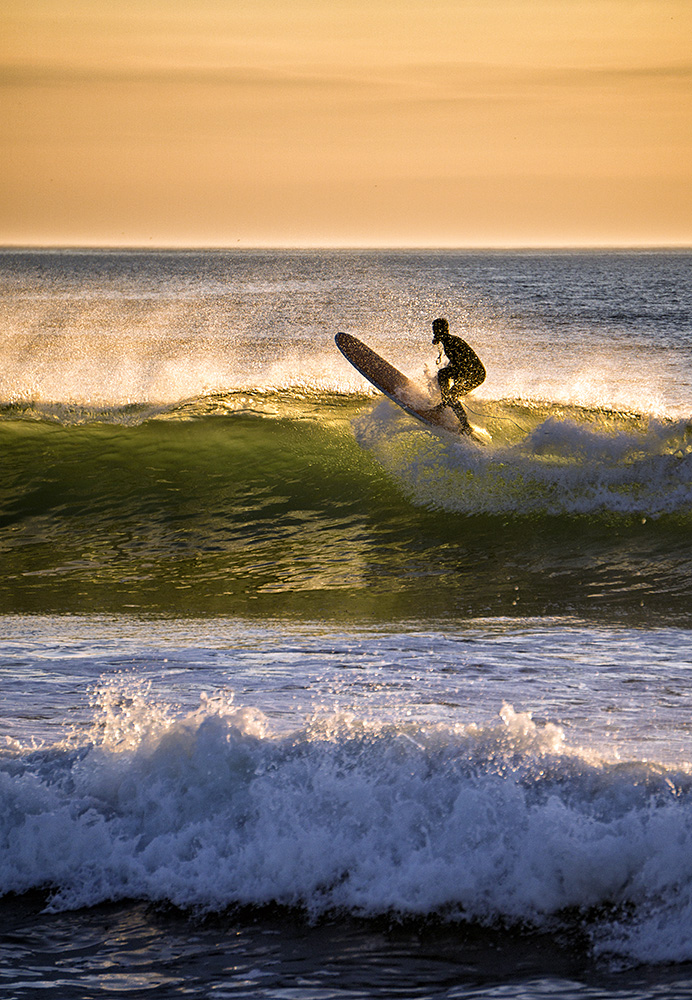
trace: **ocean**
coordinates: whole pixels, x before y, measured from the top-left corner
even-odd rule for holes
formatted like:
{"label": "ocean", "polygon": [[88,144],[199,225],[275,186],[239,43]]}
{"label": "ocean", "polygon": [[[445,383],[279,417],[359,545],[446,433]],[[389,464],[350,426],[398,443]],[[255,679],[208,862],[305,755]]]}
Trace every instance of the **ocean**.
{"label": "ocean", "polygon": [[[692,251],[196,251],[0,250],[0,998],[214,997],[308,1000],[692,997]],[[337,331],[353,333],[432,392],[437,368],[430,323],[440,315],[473,345],[487,367],[487,381],[466,399],[477,438],[430,430],[375,391],[335,348]]]}

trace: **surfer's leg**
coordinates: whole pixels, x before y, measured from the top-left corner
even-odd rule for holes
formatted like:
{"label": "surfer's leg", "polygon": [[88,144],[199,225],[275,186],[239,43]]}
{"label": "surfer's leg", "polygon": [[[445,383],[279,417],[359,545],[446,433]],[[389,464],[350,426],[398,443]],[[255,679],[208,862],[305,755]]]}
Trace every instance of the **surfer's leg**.
{"label": "surfer's leg", "polygon": [[462,433],[468,433],[472,432],[465,410],[459,401],[459,396],[464,394],[458,385],[457,380],[453,367],[449,365],[440,371],[437,376],[442,398],[436,409],[442,409],[446,407],[450,407],[458,419],[461,426]]}
{"label": "surfer's leg", "polygon": [[462,433],[472,433],[472,429],[469,423],[466,412],[460,401],[466,394],[463,378],[458,371],[455,373],[451,366],[444,370],[446,386],[442,394],[443,401],[442,406],[447,406],[452,409],[461,426]]}
{"label": "surfer's leg", "polygon": [[448,366],[439,371],[437,375],[438,385],[440,389],[442,401],[439,407],[452,406],[453,400],[450,383],[454,380],[454,373],[450,366]]}
{"label": "surfer's leg", "polygon": [[460,423],[461,427],[463,433],[472,433],[472,429],[467,417],[466,412],[459,402],[452,402],[450,406]]}

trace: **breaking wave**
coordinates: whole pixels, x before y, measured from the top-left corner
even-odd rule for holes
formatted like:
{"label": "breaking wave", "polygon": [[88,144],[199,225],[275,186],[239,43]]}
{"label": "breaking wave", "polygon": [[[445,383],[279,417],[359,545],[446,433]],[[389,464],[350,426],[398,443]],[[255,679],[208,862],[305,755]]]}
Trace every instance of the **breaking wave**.
{"label": "breaking wave", "polygon": [[366,918],[381,916],[558,930],[586,935],[594,953],[640,962],[691,961],[689,928],[692,900],[692,774],[686,764],[674,769],[642,761],[610,761],[566,743],[563,731],[554,724],[539,725],[506,703],[495,725],[381,724],[344,712],[313,714],[297,731],[278,733],[261,710],[235,705],[232,696],[201,697],[197,710],[187,714],[153,699],[147,687],[118,680],[95,690],[93,728],[60,746],[26,749],[14,744],[0,754],[0,892],[46,891],[52,911],[93,906],[106,901],[136,899],[206,912],[241,906],[278,905],[300,909],[313,918],[335,911]]}

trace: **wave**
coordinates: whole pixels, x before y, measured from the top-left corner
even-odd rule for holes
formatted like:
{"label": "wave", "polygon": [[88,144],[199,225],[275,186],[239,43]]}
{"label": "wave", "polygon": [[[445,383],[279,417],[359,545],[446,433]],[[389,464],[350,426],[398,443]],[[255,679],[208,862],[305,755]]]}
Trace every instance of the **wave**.
{"label": "wave", "polygon": [[93,728],[60,746],[26,749],[14,744],[0,754],[0,893],[48,892],[52,911],[93,906],[108,901],[135,899],[208,912],[239,906],[277,905],[298,908],[315,918],[330,912],[355,916],[429,919],[578,933],[587,937],[594,953],[641,962],[690,961],[689,923],[692,907],[692,773],[687,765],[673,769],[641,761],[615,762],[566,744],[563,730],[552,724],[541,725],[506,704],[496,725],[379,724],[344,712],[309,716],[301,729],[286,734],[272,732],[272,722],[257,709],[234,705],[232,697],[201,698],[198,709],[186,715],[151,697],[147,687],[120,680],[95,690]]}
{"label": "wave", "polygon": [[109,425],[117,427],[137,427],[150,422],[164,420],[184,422],[212,417],[220,418],[252,416],[274,419],[303,419],[328,420],[335,410],[362,405],[368,398],[368,394],[343,392],[326,392],[305,382],[298,386],[282,390],[245,388],[238,391],[210,393],[159,403],[151,401],[96,405],[76,402],[53,401],[43,402],[35,399],[17,400],[0,404],[0,422],[28,421],[66,427],[85,427],[91,425]]}
{"label": "wave", "polygon": [[493,614],[645,614],[676,621],[689,615],[686,599],[692,572],[686,541],[692,527],[692,462],[687,422],[515,401],[474,400],[471,418],[491,434],[488,443],[430,430],[393,405],[346,393],[301,392],[239,393],[199,397],[166,408],[121,407],[98,413],[31,406],[6,411],[0,425],[3,472],[0,525],[4,530],[0,610],[30,612],[82,610],[159,613],[328,617],[348,615],[415,619],[422,615]]}
{"label": "wave", "polygon": [[[0,431],[11,463],[13,441],[26,444],[31,436],[27,422],[64,428],[63,438],[51,437],[56,448],[89,450],[89,442],[117,441],[121,455],[129,451],[132,463],[140,462],[142,444],[165,432],[168,449],[183,462],[190,460],[189,449],[216,449],[223,434],[225,458],[249,431],[253,434],[256,462],[264,466],[274,458],[271,437],[277,426],[319,427],[323,433],[315,443],[314,461],[326,461],[326,454],[343,449],[343,434],[347,425],[360,446],[376,460],[413,504],[467,514],[591,514],[600,512],[654,517],[666,513],[688,513],[692,508],[692,422],[657,418],[648,415],[519,400],[472,399],[468,404],[470,418],[478,433],[475,441],[428,429],[385,400],[373,407],[362,394],[324,392],[305,386],[282,391],[248,391],[205,395],[165,405],[135,404],[97,408],[65,404],[13,403],[0,408]],[[37,428],[33,437],[38,440],[47,432]],[[84,428],[80,438],[70,429]],[[128,439],[125,428],[135,429]]]}

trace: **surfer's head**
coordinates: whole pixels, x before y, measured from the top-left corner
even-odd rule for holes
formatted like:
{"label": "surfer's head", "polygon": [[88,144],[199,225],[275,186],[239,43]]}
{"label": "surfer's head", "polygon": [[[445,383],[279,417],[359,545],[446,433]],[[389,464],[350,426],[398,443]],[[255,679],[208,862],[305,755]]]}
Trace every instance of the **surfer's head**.
{"label": "surfer's head", "polygon": [[432,344],[434,345],[440,342],[443,338],[449,334],[449,328],[448,321],[442,317],[434,320],[432,324],[433,334]]}

